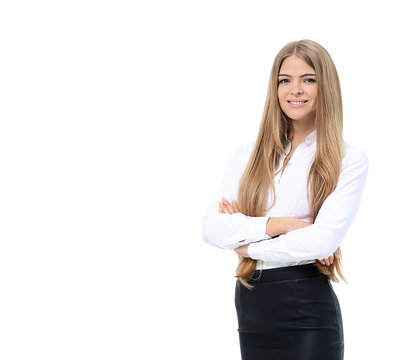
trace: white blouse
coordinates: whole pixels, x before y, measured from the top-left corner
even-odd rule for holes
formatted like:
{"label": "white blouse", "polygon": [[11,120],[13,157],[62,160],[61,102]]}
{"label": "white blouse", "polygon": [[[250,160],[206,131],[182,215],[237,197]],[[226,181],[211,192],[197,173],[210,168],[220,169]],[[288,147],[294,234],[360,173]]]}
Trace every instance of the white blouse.
{"label": "white blouse", "polygon": [[[272,238],[266,234],[266,224],[270,217],[290,216],[309,222],[310,203],[307,198],[307,177],[314,158],[316,147],[316,129],[296,149],[283,172],[276,175],[274,181],[275,185],[276,199],[274,206],[261,217],[255,217],[247,216],[241,213],[229,214],[222,214],[218,212],[219,202],[223,196],[230,202],[237,199],[239,182],[255,144],[254,141],[240,146],[231,157],[226,173],[219,188],[204,215],[202,229],[204,241],[211,245],[225,249],[232,249],[249,243],[248,253],[251,258],[257,260],[257,269],[263,269],[311,263],[318,259],[328,258],[339,247],[358,210],[368,170],[368,159],[364,152],[346,143],[340,175],[335,189],[325,200],[313,224],[307,227],[288,232]],[[291,143],[286,144],[286,153],[290,151]],[[271,202],[270,196],[267,196],[267,209]],[[282,168],[284,160],[283,156],[278,167]]]}

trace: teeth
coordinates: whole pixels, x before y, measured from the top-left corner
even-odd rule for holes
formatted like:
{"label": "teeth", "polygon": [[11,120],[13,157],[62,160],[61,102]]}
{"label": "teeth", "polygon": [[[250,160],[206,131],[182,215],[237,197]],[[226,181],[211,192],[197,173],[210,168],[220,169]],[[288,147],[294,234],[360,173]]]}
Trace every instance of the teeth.
{"label": "teeth", "polygon": [[303,102],[305,101],[300,101],[294,102],[296,101],[290,101],[291,104],[298,104],[296,105],[301,104],[305,103]]}

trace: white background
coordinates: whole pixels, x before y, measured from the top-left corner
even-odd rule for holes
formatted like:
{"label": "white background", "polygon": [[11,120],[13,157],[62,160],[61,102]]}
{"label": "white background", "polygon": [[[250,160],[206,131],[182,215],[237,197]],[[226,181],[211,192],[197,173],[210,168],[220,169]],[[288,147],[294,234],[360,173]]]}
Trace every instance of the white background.
{"label": "white background", "polygon": [[242,143],[255,138],[261,118],[271,64],[278,50],[289,41],[309,38],[322,44],[331,54],[338,69],[343,91],[346,141],[365,150],[369,157],[370,169],[360,211],[342,245],[345,275],[350,284],[333,284],[343,311],[346,359],[392,359],[395,353],[397,313],[396,276],[397,235],[395,231],[396,183],[397,86],[396,17],[392,1],[222,1],[2,1],[0,7],[0,243],[0,359],[240,359],[234,299],[236,254],[207,246],[201,239],[201,220],[206,207],[217,188],[233,150]]}

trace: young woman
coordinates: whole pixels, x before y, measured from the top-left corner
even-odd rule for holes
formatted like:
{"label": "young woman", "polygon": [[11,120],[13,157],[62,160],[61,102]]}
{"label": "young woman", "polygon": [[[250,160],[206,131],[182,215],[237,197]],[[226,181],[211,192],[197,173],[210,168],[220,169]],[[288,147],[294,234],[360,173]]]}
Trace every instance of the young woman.
{"label": "young woman", "polygon": [[343,121],[341,91],[338,76],[333,62],[327,51],[317,43],[307,39],[287,44],[277,55],[271,71],[267,97],[257,140],[240,146],[233,155],[222,183],[203,219],[203,238],[207,243],[225,249],[234,250],[239,256],[235,297],[242,360],[293,360],[343,359],[344,350],[342,318],[339,303],[330,281],[338,281],[336,273],[344,280],[340,270],[340,245],[357,212],[368,169],[367,156],[360,150],[343,141]]}

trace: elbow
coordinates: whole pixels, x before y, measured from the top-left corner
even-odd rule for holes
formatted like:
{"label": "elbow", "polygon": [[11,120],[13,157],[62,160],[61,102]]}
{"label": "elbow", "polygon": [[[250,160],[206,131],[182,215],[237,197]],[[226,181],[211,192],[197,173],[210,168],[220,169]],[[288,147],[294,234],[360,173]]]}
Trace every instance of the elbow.
{"label": "elbow", "polygon": [[247,230],[247,217],[239,212],[234,214],[211,214],[204,217],[202,224],[202,236],[205,243],[223,249],[230,250],[240,246],[248,239],[250,234]]}
{"label": "elbow", "polygon": [[323,259],[328,257],[333,254],[341,242],[343,235],[340,231],[336,231],[336,229],[326,228],[322,228],[318,226],[315,234],[308,234],[304,231],[297,230],[299,236],[292,239],[288,242],[287,247],[298,259],[303,260]]}
{"label": "elbow", "polygon": [[218,224],[213,224],[210,217],[206,217],[203,219],[202,226],[202,238],[205,243],[212,246],[220,248],[225,248],[222,242],[222,237],[220,236],[218,226],[214,226]]}
{"label": "elbow", "polygon": [[340,245],[343,237],[343,235],[336,231],[327,231],[324,235],[321,241],[319,241],[319,245],[318,243],[315,250],[314,248],[316,255],[316,259],[323,259],[328,257],[332,255]]}
{"label": "elbow", "polygon": [[206,217],[205,217],[202,222],[202,238],[204,242],[210,245],[213,245],[209,230],[208,222]]}
{"label": "elbow", "polygon": [[315,255],[314,258],[317,259],[325,259],[332,255],[337,248],[338,247],[323,246],[322,248],[316,249],[319,251],[315,251]]}
{"label": "elbow", "polygon": [[202,233],[202,237],[204,242],[209,245],[215,247],[227,250],[231,249],[231,247],[226,244],[222,238],[213,235],[215,234],[209,234],[207,231],[203,230]]}
{"label": "elbow", "polygon": [[209,245],[222,249],[229,250],[234,248],[234,241],[233,237],[231,238],[226,230],[227,223],[223,223],[218,221],[212,217],[205,217],[202,224],[202,235],[203,241]]}
{"label": "elbow", "polygon": [[202,238],[205,243],[212,246],[217,246],[217,242],[213,240],[215,239],[209,234],[209,233],[205,227],[202,227]]}

